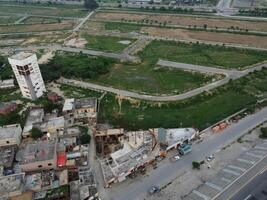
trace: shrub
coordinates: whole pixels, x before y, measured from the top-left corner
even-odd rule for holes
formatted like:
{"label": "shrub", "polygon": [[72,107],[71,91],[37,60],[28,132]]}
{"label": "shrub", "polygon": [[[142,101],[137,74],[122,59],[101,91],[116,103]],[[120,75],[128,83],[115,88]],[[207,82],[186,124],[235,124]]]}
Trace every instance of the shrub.
{"label": "shrub", "polygon": [[200,163],[196,161],[193,161],[192,164],[193,169],[198,169],[199,171],[200,167]]}
{"label": "shrub", "polygon": [[43,135],[42,131],[39,129],[35,127],[33,127],[31,131],[31,137],[35,139],[41,138]]}
{"label": "shrub", "polygon": [[263,127],[259,130],[261,130],[260,138],[267,138],[267,127]]}

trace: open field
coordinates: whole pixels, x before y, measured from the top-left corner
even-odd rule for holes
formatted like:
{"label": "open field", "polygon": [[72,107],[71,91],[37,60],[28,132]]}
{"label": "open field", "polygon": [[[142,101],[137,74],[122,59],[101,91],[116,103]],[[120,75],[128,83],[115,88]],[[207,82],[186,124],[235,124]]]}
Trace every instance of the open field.
{"label": "open field", "polygon": [[61,21],[60,19],[52,18],[36,17],[32,16],[25,19],[25,20],[20,23],[30,24],[32,23],[36,24],[34,23],[38,24],[37,23],[39,24],[40,22],[40,24],[47,23],[60,23]]}
{"label": "open field", "polygon": [[70,20],[68,21],[64,21],[61,23],[43,24],[36,24],[28,25],[20,24],[16,25],[0,26],[0,33],[10,33],[27,32],[32,32],[51,31],[57,31],[68,30],[72,29],[75,26],[76,22],[74,21],[70,21]]}
{"label": "open field", "polygon": [[8,24],[13,23],[19,19],[21,17],[11,16],[7,16],[1,15],[0,18],[0,24]]}
{"label": "open field", "polygon": [[155,60],[162,59],[184,63],[194,64],[206,66],[217,66],[227,68],[240,68],[248,66],[256,63],[261,62],[267,59],[267,52],[263,51],[243,50],[242,49],[230,48],[212,46],[199,44],[187,44],[179,42],[163,41],[158,41],[154,40],[141,52],[139,54],[143,60],[144,59]]}
{"label": "open field", "polygon": [[239,44],[241,45],[254,47],[267,48],[267,36],[244,35],[228,33],[218,33],[214,32],[198,31],[191,30],[177,29],[168,28],[152,27],[142,27],[141,31],[151,36],[155,36],[160,37],[172,39],[193,40],[207,41],[223,43],[235,44]]}
{"label": "open field", "polygon": [[[86,47],[90,49],[102,50],[105,51],[116,52],[120,52],[128,46],[133,42],[135,41],[135,40],[127,38],[114,37],[108,36],[99,36],[83,34],[82,37],[82,38],[86,39],[87,42]],[[125,42],[127,43],[124,43]]]}
{"label": "open field", "polygon": [[146,62],[137,65],[131,64],[118,63],[111,68],[109,73],[99,76],[98,78],[89,80],[103,85],[111,86],[116,88],[129,90],[132,91],[136,91],[140,93],[153,94],[175,94],[190,90],[206,84],[211,81],[215,77],[198,73],[193,73],[175,69],[165,68],[159,68],[154,66],[150,63],[146,61]]}
{"label": "open field", "polygon": [[1,3],[0,1],[0,13],[6,13],[23,14],[28,13],[26,14],[43,15],[51,16],[66,17],[83,17],[87,13],[86,11],[81,9],[82,8],[74,8],[70,6],[69,7],[67,6],[43,6],[40,4],[39,6],[35,4],[36,5],[18,4],[9,4]]}
{"label": "open field", "polygon": [[60,89],[63,93],[65,97],[70,98],[80,98],[95,97],[99,98],[102,94],[102,93],[94,91],[81,88],[79,88],[64,84],[61,84],[60,87]]}
{"label": "open field", "polygon": [[[162,127],[169,128],[182,126],[183,127],[192,126],[201,129],[203,129],[220,120],[244,108],[255,104],[258,95],[263,94],[267,92],[265,85],[267,84],[267,69],[265,69],[260,72],[256,72],[217,89],[208,94],[202,94],[187,100],[170,103],[154,103],[141,101],[133,99],[127,100],[122,100],[121,107],[118,100],[112,95],[106,95],[101,103],[99,118],[99,122],[112,124],[116,127],[121,127],[134,130],[142,129],[146,129],[154,127]],[[257,86],[252,85],[256,83]]]}
{"label": "open field", "polygon": [[211,28],[225,28],[225,29],[233,27],[235,28],[252,30],[257,31],[267,31],[267,25],[266,21],[256,21],[229,19],[212,17],[194,16],[158,14],[134,13],[112,12],[98,12],[93,18],[97,20],[112,21],[116,21],[121,22],[119,21],[138,22],[148,22],[148,24],[153,24],[155,25],[161,23],[165,23],[171,25],[177,25],[186,26],[190,25],[191,27],[195,26],[203,28],[204,24]]}

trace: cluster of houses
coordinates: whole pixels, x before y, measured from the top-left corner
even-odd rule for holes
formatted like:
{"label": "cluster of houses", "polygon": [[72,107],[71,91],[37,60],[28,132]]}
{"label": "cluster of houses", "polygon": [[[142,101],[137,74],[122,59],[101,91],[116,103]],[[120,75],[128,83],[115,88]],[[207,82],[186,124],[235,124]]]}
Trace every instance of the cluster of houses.
{"label": "cluster of houses", "polygon": [[[72,194],[77,199],[89,199],[87,198],[97,199],[96,183],[94,177],[88,158],[89,152],[88,144],[80,139],[82,134],[89,134],[83,130],[90,130],[82,128],[85,125],[94,124],[96,120],[97,114],[96,110],[97,102],[96,98],[88,98],[84,99],[66,99],[62,111],[55,110],[51,113],[45,113],[43,107],[30,107],[24,128],[17,124],[7,125],[0,128],[0,167],[1,171],[0,178],[0,197],[4,197],[9,200],[18,196],[25,195],[27,199],[50,199],[46,196],[53,192],[56,197],[60,199],[68,199]],[[40,137],[32,139],[32,129],[36,129],[42,133]],[[67,193],[63,193],[57,192],[65,187],[69,188],[69,186],[74,188],[70,188]],[[69,106],[71,101],[73,106]],[[83,179],[87,181],[80,181]]]}
{"label": "cluster of houses", "polygon": [[[53,92],[46,95],[48,100],[54,103],[59,103],[61,107],[46,113],[43,105],[28,107],[26,121],[22,128],[20,124],[11,124],[0,127],[0,197],[7,199],[15,199],[19,196],[25,196],[25,199],[82,199],[98,199],[96,182],[89,158],[96,155],[90,155],[89,144],[91,134],[96,144],[96,151],[100,158],[100,164],[105,183],[108,188],[113,183],[123,181],[139,172],[144,172],[147,166],[154,163],[158,157],[164,157],[168,151],[193,140],[199,132],[192,128],[165,129],[161,128],[135,131],[128,131],[121,128],[115,129],[106,124],[97,124],[98,99],[93,97],[89,98],[76,99],[72,98],[61,101],[61,97]],[[23,97],[34,101],[45,94],[46,90],[35,55],[21,52],[9,59]],[[0,116],[4,116],[17,109],[17,102],[1,102],[0,107]]]}

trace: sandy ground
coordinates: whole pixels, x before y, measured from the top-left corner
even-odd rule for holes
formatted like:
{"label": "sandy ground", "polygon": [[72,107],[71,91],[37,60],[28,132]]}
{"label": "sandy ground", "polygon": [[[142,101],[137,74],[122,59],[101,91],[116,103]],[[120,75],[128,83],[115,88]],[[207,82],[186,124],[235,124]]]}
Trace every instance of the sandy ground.
{"label": "sandy ground", "polygon": [[98,12],[94,17],[95,19],[111,21],[113,20],[116,21],[121,21],[122,19],[127,20],[131,20],[140,21],[145,19],[149,20],[153,20],[155,25],[155,21],[163,23],[166,22],[167,24],[174,25],[180,25],[187,26],[189,25],[194,26],[194,25],[203,27],[204,23],[208,25],[208,27],[213,27],[213,28],[217,27],[222,28],[230,28],[231,26],[238,27],[241,29],[245,29],[261,31],[267,31],[267,25],[266,21],[259,21],[237,20],[221,19],[215,18],[211,18],[188,16],[182,16],[163,14],[160,15],[156,14],[142,14],[126,13]]}
{"label": "sandy ground", "polygon": [[38,61],[39,64],[45,64],[49,62],[49,60],[51,60],[54,56],[54,52],[50,51],[45,53],[44,53]]}
{"label": "sandy ground", "polygon": [[160,37],[178,39],[187,39],[200,40],[207,41],[224,43],[237,44],[245,45],[255,47],[267,48],[267,36],[242,35],[237,34],[225,33],[208,32],[202,31],[195,31],[180,29],[163,28],[155,27],[142,27],[142,32],[146,33],[152,36],[156,36]]}
{"label": "sandy ground", "polygon": [[51,92],[55,92],[56,93],[64,99],[65,99],[65,97],[63,91],[60,90],[60,84],[54,83],[52,82],[46,85],[47,90]]}
{"label": "sandy ground", "polygon": [[87,41],[83,38],[73,38],[69,40],[64,43],[64,45],[72,47],[80,48],[84,48],[87,43]]}
{"label": "sandy ground", "polygon": [[10,33],[17,32],[29,32],[34,31],[32,32],[41,31],[46,31],[61,30],[72,29],[76,23],[75,21],[70,21],[70,20],[68,21],[64,21],[61,23],[42,24],[24,25],[5,26],[1,26],[0,29],[0,33],[5,33],[12,32]]}
{"label": "sandy ground", "polygon": [[[201,169],[199,170],[188,169],[188,170],[178,175],[178,178],[176,179],[169,185],[157,194],[151,196],[145,199],[148,200],[181,200],[183,196],[184,196],[191,192],[192,190],[211,178],[216,175],[217,172],[225,166],[231,161],[237,158],[239,155],[248,150],[261,141],[259,137],[260,132],[259,128],[251,132],[252,133],[247,134],[239,140],[228,146],[224,149],[219,152],[215,155],[215,159],[211,163],[211,167],[212,168],[208,169],[207,164],[202,165]],[[266,128],[267,123],[263,124]]]}

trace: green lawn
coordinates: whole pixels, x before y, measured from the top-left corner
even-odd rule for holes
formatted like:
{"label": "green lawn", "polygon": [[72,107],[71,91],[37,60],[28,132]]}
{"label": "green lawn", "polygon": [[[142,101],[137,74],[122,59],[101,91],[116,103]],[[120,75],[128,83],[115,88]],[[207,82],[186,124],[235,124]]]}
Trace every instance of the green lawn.
{"label": "green lawn", "polygon": [[0,24],[8,24],[13,23],[19,19],[21,17],[11,16],[0,16]]}
{"label": "green lawn", "polygon": [[121,63],[117,64],[111,68],[109,73],[102,75],[97,78],[94,78],[88,81],[92,81],[109,86],[114,86],[112,87],[119,88],[134,91],[141,93],[154,94],[175,94],[198,87],[209,82],[211,82],[213,77],[198,73],[193,73],[175,69],[171,68],[163,68],[157,67],[152,64],[147,62],[143,62],[142,64],[133,64]]}
{"label": "green lawn", "polygon": [[208,45],[199,44],[188,44],[169,41],[158,41],[154,40],[141,52],[138,54],[144,59],[148,59],[152,62],[154,62],[160,58],[163,59],[185,63],[201,65],[206,66],[219,66],[225,68],[240,68],[260,62],[261,62],[267,59],[267,52],[263,51],[244,50],[235,48],[229,48],[212,46]]}
{"label": "green lawn", "polygon": [[117,30],[124,33],[131,32],[138,32],[140,31],[142,27],[141,25],[133,24],[129,24],[117,22],[105,22],[104,25],[105,29],[108,30]]}
{"label": "green lawn", "polygon": [[108,36],[98,36],[83,34],[82,37],[86,39],[88,43],[86,45],[87,48],[99,50],[114,52],[120,52],[128,46],[130,44],[123,44],[119,42],[121,41],[130,41],[131,43],[135,41],[133,39],[116,37]]}
{"label": "green lawn", "polygon": [[81,88],[79,88],[64,84],[63,84],[61,85],[60,86],[60,90],[63,91],[65,97],[70,98],[80,98],[95,97],[99,98],[102,94],[102,93],[94,91]]}
{"label": "green lawn", "polygon": [[23,22],[20,23],[30,24],[28,23],[32,24],[36,24],[49,23],[60,23],[61,21],[60,19],[52,18],[35,17],[34,17],[30,17],[26,18]]}
{"label": "green lawn", "polygon": [[23,14],[28,13],[26,14],[45,15],[49,16],[68,17],[82,17],[86,15],[87,11],[84,10],[80,8],[76,8],[65,6],[52,6],[54,5],[48,6],[37,5],[17,4],[10,4],[0,3],[0,12],[5,13],[12,13],[16,14],[20,13]]}
{"label": "green lawn", "polygon": [[132,130],[153,128],[154,127],[165,127],[165,128],[194,126],[200,129],[203,129],[220,120],[248,106],[255,104],[257,98],[256,95],[267,93],[266,82],[267,83],[267,69],[253,74],[235,81],[215,90],[210,94],[202,94],[192,98],[182,101],[167,103],[155,103],[136,100],[128,101],[130,100],[123,100],[120,110],[119,103],[113,95],[106,95],[104,99],[101,102],[99,118],[99,122],[104,123],[104,122],[109,123],[116,127],[121,127]]}

